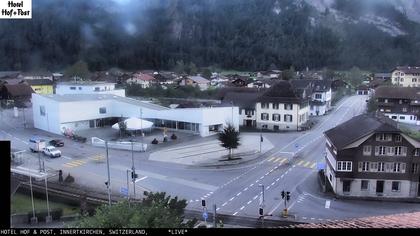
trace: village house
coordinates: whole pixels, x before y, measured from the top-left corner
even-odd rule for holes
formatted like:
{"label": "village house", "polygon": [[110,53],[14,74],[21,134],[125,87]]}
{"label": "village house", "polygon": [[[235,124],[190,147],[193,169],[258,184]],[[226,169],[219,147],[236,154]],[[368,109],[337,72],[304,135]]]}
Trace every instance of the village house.
{"label": "village house", "polygon": [[419,175],[420,159],[420,142],[410,137],[401,131],[397,126],[396,122],[378,113],[364,114],[354,117],[348,121],[329,130],[324,133],[326,140],[326,152],[325,156],[326,166],[326,177],[334,193],[339,196],[378,198],[416,198],[420,197]]}
{"label": "village house", "polygon": [[374,98],[377,105],[377,110],[393,120],[404,123],[416,125],[420,125],[420,87],[401,87],[381,86],[381,87],[376,88]]}
{"label": "village house", "polygon": [[200,88],[200,90],[206,90],[208,89],[210,85],[210,81],[200,76],[189,76],[182,78],[179,83],[180,86],[195,86]]}
{"label": "village house", "polygon": [[23,81],[32,87],[31,88],[36,92],[34,93],[43,94],[54,94],[53,81],[49,79],[28,79]]}
{"label": "village house", "polygon": [[419,87],[420,85],[420,67],[415,66],[398,66],[392,71],[392,75],[391,78],[392,84],[403,87]]}
{"label": "village house", "polygon": [[1,99],[7,101],[11,101],[6,103],[9,103],[7,104],[14,103],[16,107],[17,106],[25,106],[24,104],[28,103],[31,99],[32,93],[34,93],[33,89],[27,84],[25,83],[22,83],[18,84],[4,84],[1,88]]}
{"label": "village house", "polygon": [[127,79],[126,82],[128,84],[137,84],[141,86],[141,88],[149,88],[152,84],[156,82],[156,80],[153,76],[139,72],[138,73],[134,73],[131,78]]}
{"label": "village house", "polygon": [[317,116],[324,115],[331,110],[332,91],[331,86],[331,80],[304,79],[298,79],[294,80],[290,80],[294,88],[307,89],[310,93],[311,99],[309,103],[310,107],[310,112],[308,113],[312,116]]}

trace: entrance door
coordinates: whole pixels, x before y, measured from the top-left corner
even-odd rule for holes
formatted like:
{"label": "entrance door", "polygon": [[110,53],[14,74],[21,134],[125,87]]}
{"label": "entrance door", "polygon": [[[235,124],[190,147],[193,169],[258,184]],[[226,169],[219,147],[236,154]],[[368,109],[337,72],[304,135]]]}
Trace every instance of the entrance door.
{"label": "entrance door", "polygon": [[89,120],[89,126],[90,128],[94,128],[95,126],[95,120]]}
{"label": "entrance door", "polygon": [[248,127],[252,127],[252,120],[246,120],[246,126]]}
{"label": "entrance door", "polygon": [[376,193],[378,194],[382,194],[383,192],[384,185],[384,181],[377,181],[376,188]]}
{"label": "entrance door", "polygon": [[343,191],[344,193],[348,193],[350,192],[350,188],[351,182],[350,180],[344,180],[343,183]]}

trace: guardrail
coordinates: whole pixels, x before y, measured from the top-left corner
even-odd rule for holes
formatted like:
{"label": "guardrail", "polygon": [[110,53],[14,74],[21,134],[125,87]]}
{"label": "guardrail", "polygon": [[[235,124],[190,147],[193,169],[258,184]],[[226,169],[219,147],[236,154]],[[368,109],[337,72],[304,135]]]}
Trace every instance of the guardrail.
{"label": "guardrail", "polygon": [[[125,150],[131,150],[141,152],[145,152],[147,149],[147,144],[138,142],[124,142],[112,141],[108,141],[108,148],[114,149]],[[105,140],[95,137],[92,137],[91,141],[93,146],[101,147],[105,147]]]}

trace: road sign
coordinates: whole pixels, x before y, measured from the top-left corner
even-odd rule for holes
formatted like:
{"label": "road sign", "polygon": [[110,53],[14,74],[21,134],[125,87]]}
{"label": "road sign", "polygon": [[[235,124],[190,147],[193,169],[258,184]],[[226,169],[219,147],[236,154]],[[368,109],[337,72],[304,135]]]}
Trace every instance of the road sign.
{"label": "road sign", "polygon": [[299,146],[296,142],[295,147],[296,148],[300,147]]}
{"label": "road sign", "polygon": [[317,164],[317,170],[324,170],[325,168],[325,163],[324,162],[320,162],[318,163]]}
{"label": "road sign", "polygon": [[128,194],[128,189],[124,187],[121,187],[120,189],[120,193],[125,196],[129,195]]}
{"label": "road sign", "polygon": [[208,213],[207,212],[203,212],[203,214],[202,215],[204,220],[206,221],[208,218]]}

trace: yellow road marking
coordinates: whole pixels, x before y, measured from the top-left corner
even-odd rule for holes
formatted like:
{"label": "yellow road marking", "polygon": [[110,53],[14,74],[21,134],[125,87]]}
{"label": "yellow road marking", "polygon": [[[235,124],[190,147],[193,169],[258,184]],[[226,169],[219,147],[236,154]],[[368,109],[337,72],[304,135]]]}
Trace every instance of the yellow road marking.
{"label": "yellow road marking", "polygon": [[315,169],[316,163],[317,162],[314,163],[309,167],[313,169],[314,167]]}
{"label": "yellow road marking", "polygon": [[299,162],[298,165],[302,165],[302,163],[304,163],[303,159],[302,161]]}
{"label": "yellow road marking", "polygon": [[78,164],[85,164],[86,162],[87,161],[79,160],[74,160],[76,161],[72,161],[71,163]]}
{"label": "yellow road marking", "polygon": [[288,159],[284,158],[283,158],[280,163],[281,164],[283,163]]}
{"label": "yellow road marking", "polygon": [[277,158],[274,162],[275,163],[282,160],[280,159],[282,158]]}
{"label": "yellow road marking", "polygon": [[312,162],[307,161],[304,165],[304,167],[306,167]]}
{"label": "yellow road marking", "polygon": [[271,162],[274,158],[275,160],[275,157],[271,157],[268,161]]}

